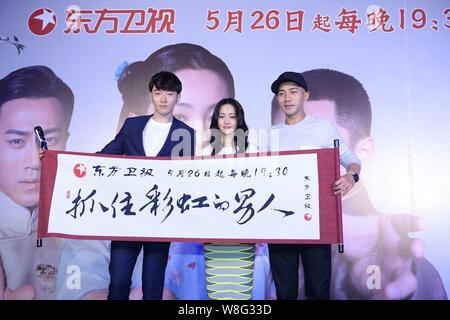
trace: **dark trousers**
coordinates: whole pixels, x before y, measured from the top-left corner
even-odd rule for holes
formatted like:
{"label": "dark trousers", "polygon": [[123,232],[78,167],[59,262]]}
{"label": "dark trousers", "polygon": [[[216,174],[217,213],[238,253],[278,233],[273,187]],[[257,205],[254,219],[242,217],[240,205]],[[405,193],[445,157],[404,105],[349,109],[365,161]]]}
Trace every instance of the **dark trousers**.
{"label": "dark trousers", "polygon": [[307,244],[269,244],[269,256],[271,268],[276,288],[277,295],[277,299],[282,300],[296,300],[298,295],[298,279],[299,257],[300,254],[301,256],[304,271],[305,293],[308,300],[330,300],[331,266],[331,245],[327,244]]}
{"label": "dark trousers", "polygon": [[120,241],[111,241],[111,257],[109,267],[110,279],[108,300],[128,300],[132,281],[132,276],[135,264],[142,247],[144,248],[143,256],[142,279],[143,300],[162,300],[162,296],[164,284],[165,269],[167,264],[170,242],[142,242]]}

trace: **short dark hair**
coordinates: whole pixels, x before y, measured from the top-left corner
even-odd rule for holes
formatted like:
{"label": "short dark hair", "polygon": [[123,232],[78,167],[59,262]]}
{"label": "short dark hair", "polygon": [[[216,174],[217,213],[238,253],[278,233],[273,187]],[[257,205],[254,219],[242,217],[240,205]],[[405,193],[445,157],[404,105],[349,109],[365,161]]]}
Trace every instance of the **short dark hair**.
{"label": "short dark hair", "polygon": [[178,77],[173,73],[171,72],[165,71],[161,71],[161,72],[154,74],[151,79],[149,83],[149,91],[151,92],[153,88],[154,87],[159,90],[174,91],[178,93],[176,94],[180,94],[182,90],[182,84]]}
{"label": "short dark hair", "polygon": [[68,128],[70,123],[74,106],[74,94],[67,84],[62,81],[50,68],[40,65],[21,68],[12,72],[0,80],[0,111],[3,104],[14,99],[25,98],[34,99],[54,97],[60,102],[65,111],[66,123]]}
{"label": "short dark hair", "polygon": [[[314,69],[302,73],[308,85],[308,90],[310,94],[309,101],[328,100],[335,103],[335,111],[336,123],[340,126],[347,129],[350,137],[349,146],[353,149],[358,141],[363,138],[370,136],[372,119],[371,104],[367,93],[360,81],[348,74],[339,71],[328,69]],[[279,110],[279,106],[274,98],[272,105],[272,119]]]}
{"label": "short dark hair", "polygon": [[[236,116],[236,123],[237,121],[236,131],[241,129],[244,134],[244,148],[242,148],[242,144],[238,143],[238,136],[234,135],[234,145],[238,153],[244,153],[247,149],[249,144],[248,139],[248,127],[245,121],[245,117],[244,110],[242,106],[236,99],[232,98],[224,98],[219,101],[216,105],[213,112],[211,120],[210,129],[219,129],[218,122],[221,107],[224,105],[229,104],[233,106]],[[211,134],[210,143],[212,150],[212,155],[219,154],[223,146],[221,141],[216,141],[215,137]]]}

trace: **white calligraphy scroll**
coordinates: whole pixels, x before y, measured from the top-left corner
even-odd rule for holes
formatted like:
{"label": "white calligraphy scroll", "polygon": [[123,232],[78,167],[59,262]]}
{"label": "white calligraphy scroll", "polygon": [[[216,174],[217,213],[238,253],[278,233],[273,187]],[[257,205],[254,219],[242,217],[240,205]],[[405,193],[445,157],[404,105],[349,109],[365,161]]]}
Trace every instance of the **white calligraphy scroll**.
{"label": "white calligraphy scroll", "polygon": [[101,239],[159,241],[187,241],[296,242],[321,240],[318,157],[316,151],[282,152],[275,155],[261,155],[253,154],[248,156],[181,158],[177,159],[111,156],[50,151],[46,152],[43,162],[41,193],[40,235],[87,239]]}

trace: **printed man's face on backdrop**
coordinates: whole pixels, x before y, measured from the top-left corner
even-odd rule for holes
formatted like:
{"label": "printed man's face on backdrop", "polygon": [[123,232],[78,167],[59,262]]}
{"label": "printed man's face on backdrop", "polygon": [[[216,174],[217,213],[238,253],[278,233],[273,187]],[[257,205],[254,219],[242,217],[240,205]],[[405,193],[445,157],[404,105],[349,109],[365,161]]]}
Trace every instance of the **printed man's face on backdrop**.
{"label": "printed man's face on backdrop", "polygon": [[68,134],[64,113],[64,109],[55,97],[35,99],[21,98],[8,101],[0,107],[0,191],[9,197],[16,203],[31,210],[38,205],[39,196],[40,170],[41,165],[38,155],[38,150],[34,133],[34,127],[39,126],[43,128],[49,149],[65,150]]}
{"label": "printed man's face on backdrop", "polygon": [[[350,147],[350,133],[348,129],[341,126],[337,124],[336,119],[336,106],[334,101],[326,100],[317,100],[311,101],[309,100],[305,102],[304,107],[305,113],[309,115],[313,115],[321,117],[327,119],[333,123],[339,132],[345,143]],[[362,162],[362,168],[365,169],[371,157],[373,152],[373,141],[371,136],[360,139],[352,149],[358,157]],[[341,166],[341,173],[343,174],[346,170]]]}
{"label": "printed man's face on backdrop", "polygon": [[335,105],[335,101],[325,100],[316,100],[314,101],[306,101],[304,104],[304,109],[305,113],[309,115],[313,115],[327,119],[333,123],[336,127],[347,145],[349,144],[349,138],[350,140],[349,132],[345,127],[339,126],[336,122]]}

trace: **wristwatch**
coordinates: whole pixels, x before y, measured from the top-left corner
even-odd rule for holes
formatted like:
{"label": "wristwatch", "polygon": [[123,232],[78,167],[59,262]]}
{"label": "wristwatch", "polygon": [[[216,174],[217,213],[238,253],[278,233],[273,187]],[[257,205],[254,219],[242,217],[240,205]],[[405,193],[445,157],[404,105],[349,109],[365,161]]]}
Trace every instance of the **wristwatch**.
{"label": "wristwatch", "polygon": [[349,171],[348,174],[349,172],[352,176],[356,184],[359,180],[359,177],[358,173],[356,173]]}

